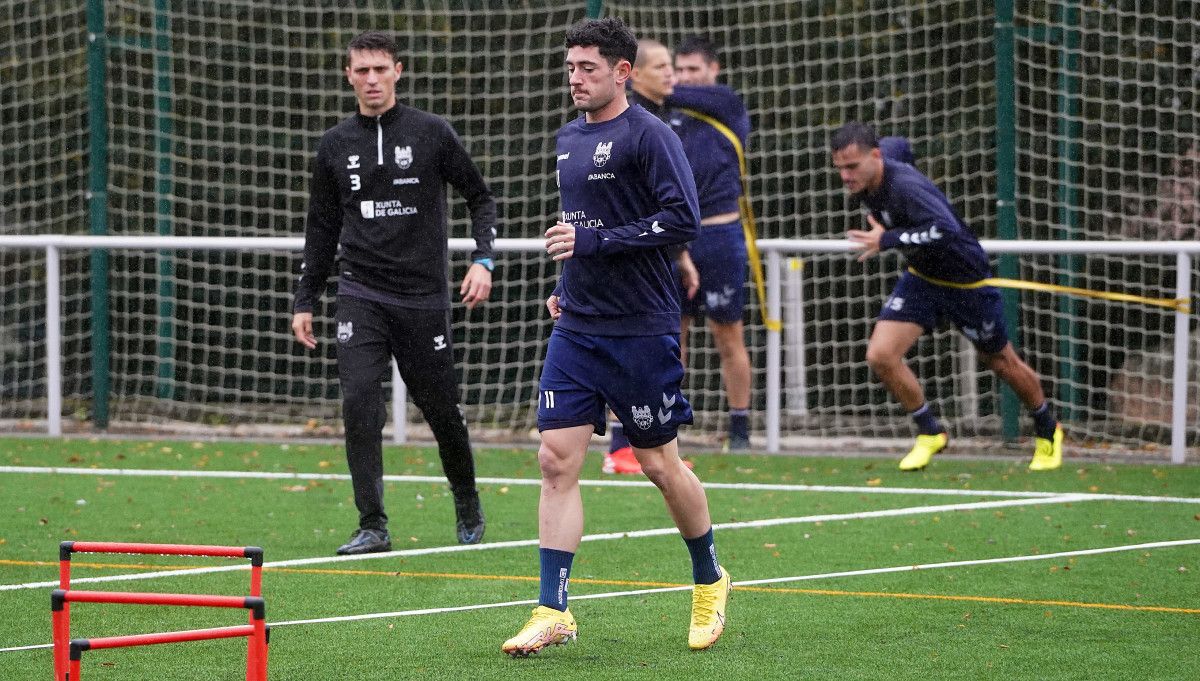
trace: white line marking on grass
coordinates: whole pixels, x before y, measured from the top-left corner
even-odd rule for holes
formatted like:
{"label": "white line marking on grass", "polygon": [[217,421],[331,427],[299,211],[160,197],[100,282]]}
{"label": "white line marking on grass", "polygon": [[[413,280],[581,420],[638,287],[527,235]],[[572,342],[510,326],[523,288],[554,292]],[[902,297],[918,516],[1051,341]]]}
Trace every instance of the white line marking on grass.
{"label": "white line marking on grass", "polygon": [[959,561],[847,571],[814,575],[751,580],[735,583],[735,585],[750,586],[842,577],[880,574],[968,566],[1043,560],[1086,555],[1093,555],[1146,549],[1193,545],[1200,544],[1200,538],[1180,540],[1152,542],[1131,545],[1127,545],[1042,554]]}
{"label": "white line marking on grass", "polygon": [[36,644],[34,645],[30,645],[4,648],[0,648],[0,653],[11,652],[15,652],[27,650],[48,649],[54,646],[51,644]]}
{"label": "white line marking on grass", "polygon": [[[1077,493],[1081,498],[1159,503],[1181,503],[1200,504],[1200,497],[1180,497],[1089,493],[961,489],[953,488],[920,488],[754,483],[728,483],[704,482],[705,489],[854,493],[1022,498],[1047,498]],[[0,466],[0,473],[91,475],[139,477],[154,477],[295,480],[332,480],[347,481],[351,478],[346,474],[297,473],[281,472],[208,471],[161,469],[122,469],[63,467]],[[654,485],[647,480],[604,480],[580,480],[579,485],[589,487],[623,487],[650,488]],[[476,483],[522,486],[540,486],[540,479],[526,478],[502,478],[480,477]],[[444,476],[413,476],[385,475],[383,479],[389,482],[414,483],[446,483]]]}
{"label": "white line marking on grass", "polygon": [[[714,530],[735,530],[784,525],[884,517],[890,517],[995,508],[1064,503],[1080,500],[1080,495],[1062,495],[1055,498],[1018,499],[886,509],[874,511],[779,518],[714,524]],[[538,539],[528,539],[470,545],[453,545],[346,556],[325,556],[269,562],[264,562],[264,568],[289,567],[402,557],[532,546],[538,545]],[[229,565],[80,578],[72,580],[71,585],[120,581],[134,581],[168,577],[248,570],[250,566],[243,563]],[[586,535],[581,539],[585,542],[679,534],[676,527],[649,529]],[[0,591],[56,587],[57,580],[19,584],[0,585]]]}
{"label": "white line marking on grass", "polygon": [[[1023,555],[984,559],[889,567],[734,582],[734,586],[750,586],[845,577],[982,565],[1046,560],[1083,555],[1093,555],[1200,544],[1200,539],[1185,539],[1096,548],[1036,555]],[[527,606],[537,604],[536,599],[388,612],[286,621],[269,623],[272,628],[278,627],[356,621],[482,610],[515,606]],[[693,586],[685,586],[655,588],[570,596],[572,600],[592,600],[683,591],[690,591]],[[0,649],[0,653],[51,648],[51,643]]]}

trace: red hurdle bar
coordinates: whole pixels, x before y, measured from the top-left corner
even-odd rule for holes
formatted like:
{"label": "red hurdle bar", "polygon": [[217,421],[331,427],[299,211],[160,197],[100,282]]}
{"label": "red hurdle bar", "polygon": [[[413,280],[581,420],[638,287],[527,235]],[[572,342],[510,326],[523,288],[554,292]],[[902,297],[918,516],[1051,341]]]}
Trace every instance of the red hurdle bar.
{"label": "red hurdle bar", "polygon": [[[261,597],[194,594],[77,591],[56,589],[52,593],[52,611],[59,614],[69,602],[147,605],[163,605],[232,608],[243,608],[251,611],[251,625],[218,629],[196,630],[125,636],[95,640],[110,643],[104,646],[92,644],[92,648],[109,647],[124,647],[136,645],[231,637],[237,635],[248,635],[247,681],[266,681],[267,638],[265,620],[265,602]],[[82,648],[76,649],[76,643],[88,640],[78,639],[68,644],[68,666],[62,681],[79,681]],[[65,625],[65,618],[60,618],[62,625],[56,623],[55,640],[56,647],[61,640],[60,636],[69,636],[69,630],[57,628]]]}
{"label": "red hurdle bar", "polygon": [[[263,550],[259,547],[241,547],[200,545],[64,541],[60,545],[60,591],[69,592],[71,571],[70,566],[72,553],[115,553],[149,555],[182,555],[235,558],[250,558],[251,564],[250,597],[261,597],[261,574],[263,562]],[[52,620],[54,647],[53,656],[56,681],[66,681],[74,677],[69,676],[70,601],[83,602],[85,598],[77,595],[102,593],[110,596],[118,592],[76,592],[71,597],[58,600],[52,594]],[[252,637],[248,644],[247,680],[265,679],[266,659],[265,632],[260,645],[256,645]],[[97,602],[177,605],[210,605],[206,603],[173,603],[125,600],[119,601],[91,600]],[[262,618],[256,621],[252,612],[249,627],[266,626]],[[164,594],[124,594],[131,597],[147,596],[157,598]],[[233,598],[245,600],[241,597],[200,597],[205,598]],[[213,607],[247,607],[243,605],[230,606]],[[191,599],[198,596],[184,596]]]}
{"label": "red hurdle bar", "polygon": [[[124,636],[90,639],[75,639],[70,642],[70,679],[77,681],[81,680],[81,661],[83,651],[125,647],[241,637],[251,637],[257,635],[256,628],[250,624],[241,626]],[[265,643],[269,645],[270,627],[265,625]],[[260,678],[265,681],[265,668]]]}

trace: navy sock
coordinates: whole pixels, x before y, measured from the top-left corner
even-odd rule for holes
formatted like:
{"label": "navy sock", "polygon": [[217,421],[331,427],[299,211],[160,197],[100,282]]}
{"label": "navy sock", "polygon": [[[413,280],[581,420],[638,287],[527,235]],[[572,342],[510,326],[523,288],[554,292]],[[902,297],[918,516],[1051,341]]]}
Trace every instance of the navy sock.
{"label": "navy sock", "polygon": [[611,435],[609,447],[609,453],[615,452],[619,449],[630,446],[630,443],[623,430],[623,425],[619,422],[614,422],[609,424],[610,433]]}
{"label": "navy sock", "polygon": [[1041,406],[1030,412],[1034,422],[1034,429],[1037,437],[1045,439],[1053,439],[1055,431],[1058,425],[1056,419],[1051,415],[1048,402],[1043,402]]}
{"label": "navy sock", "polygon": [[692,539],[684,538],[685,543],[691,556],[694,582],[698,584],[711,584],[716,582],[721,578],[717,560],[712,527],[704,535]]}
{"label": "navy sock", "polygon": [[748,440],[749,436],[749,409],[730,409],[729,411],[729,434],[731,438],[736,438]]}
{"label": "navy sock", "polygon": [[919,434],[924,435],[934,435],[946,431],[934,414],[929,404],[926,402],[917,410],[911,413],[911,417],[918,427]]}
{"label": "navy sock", "polygon": [[548,607],[563,611],[567,610],[567,593],[570,569],[574,553],[560,550],[540,548],[540,587],[539,604]]}

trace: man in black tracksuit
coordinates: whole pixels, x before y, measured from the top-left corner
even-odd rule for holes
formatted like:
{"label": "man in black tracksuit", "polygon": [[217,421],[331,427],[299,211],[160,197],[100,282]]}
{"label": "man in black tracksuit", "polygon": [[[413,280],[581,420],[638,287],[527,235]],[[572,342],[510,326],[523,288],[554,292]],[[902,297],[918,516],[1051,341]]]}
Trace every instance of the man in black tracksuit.
{"label": "man in black tracksuit", "polygon": [[387,416],[382,386],[390,356],[438,442],[441,461],[455,499],[458,542],[466,544],[481,542],[485,525],[476,488],[472,451],[459,400],[460,390],[453,359],[449,321],[446,184],[450,182],[469,205],[476,248],[459,292],[468,309],[489,298],[496,209],[491,193],[450,125],[441,118],[396,102],[395,83],[402,70],[392,38],[371,31],[354,38],[349,45],[346,73],[358,100],[358,112],[327,131],[321,139],[314,164],[302,272],[295,294],[293,330],[299,342],[313,350],[312,312],[338,255],[337,350],[347,454],[360,526],[337,554],[366,553],[391,549],[383,503],[382,429]]}

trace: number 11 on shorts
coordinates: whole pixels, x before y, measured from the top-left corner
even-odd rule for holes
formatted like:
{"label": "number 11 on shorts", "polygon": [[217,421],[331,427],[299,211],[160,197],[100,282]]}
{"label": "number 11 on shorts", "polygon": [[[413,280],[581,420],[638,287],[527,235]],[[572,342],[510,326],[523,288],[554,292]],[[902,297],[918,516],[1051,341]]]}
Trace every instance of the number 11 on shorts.
{"label": "number 11 on shorts", "polygon": [[547,409],[551,409],[555,407],[554,391],[550,390],[547,390],[543,392],[544,404]]}

